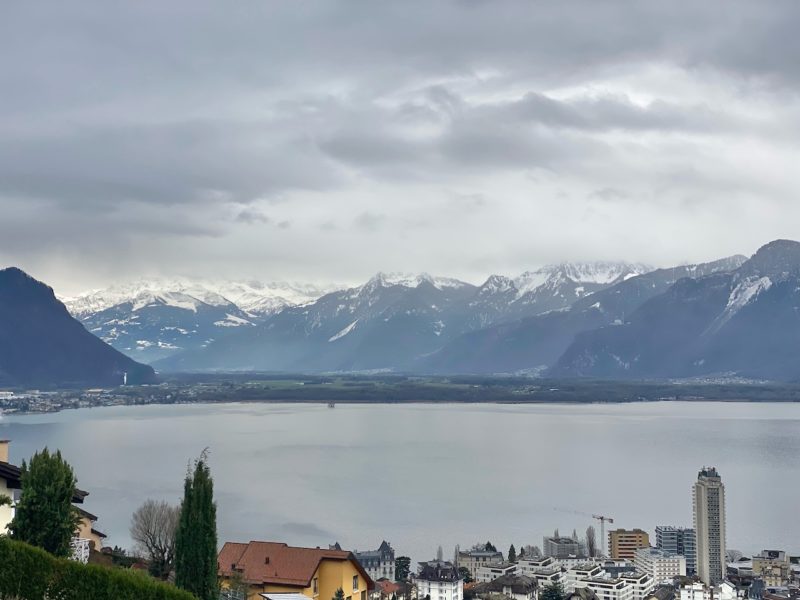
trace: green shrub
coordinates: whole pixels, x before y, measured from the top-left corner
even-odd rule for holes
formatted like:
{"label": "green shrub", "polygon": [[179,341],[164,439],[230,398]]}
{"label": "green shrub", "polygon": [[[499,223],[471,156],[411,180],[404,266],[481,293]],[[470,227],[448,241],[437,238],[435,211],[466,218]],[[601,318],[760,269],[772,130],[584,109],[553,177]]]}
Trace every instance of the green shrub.
{"label": "green shrub", "polygon": [[137,572],[119,569],[111,569],[95,565],[85,565],[64,559],[58,559],[38,548],[0,536],[0,599],[7,600],[195,600],[191,594]]}

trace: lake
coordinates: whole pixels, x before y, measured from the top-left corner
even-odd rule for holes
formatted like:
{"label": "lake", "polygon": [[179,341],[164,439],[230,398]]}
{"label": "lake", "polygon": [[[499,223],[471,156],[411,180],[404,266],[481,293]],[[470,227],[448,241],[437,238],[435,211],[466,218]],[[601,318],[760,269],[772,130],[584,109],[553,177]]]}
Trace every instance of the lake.
{"label": "lake", "polygon": [[717,466],[726,486],[728,546],[749,553],[771,548],[800,552],[800,527],[796,518],[800,493],[800,404],[675,402],[574,405],[420,404],[338,404],[335,408],[306,404],[217,404],[94,408],[39,415],[7,415],[0,419],[0,438],[11,438],[11,462],[18,464],[41,447],[59,448],[75,468],[80,487],[91,493],[83,507],[97,515],[111,545],[131,546],[128,529],[131,514],[147,497],[178,502],[188,463],[208,447],[217,492],[219,541],[272,540],[319,547],[338,541],[348,549],[373,549],[384,539],[415,561],[432,558],[440,544],[448,557],[457,543],[464,547],[489,540],[505,552],[511,543],[541,545],[544,534],[585,532],[593,513],[614,517],[616,527],[654,529],[657,524],[692,525],[691,487],[702,465]]}

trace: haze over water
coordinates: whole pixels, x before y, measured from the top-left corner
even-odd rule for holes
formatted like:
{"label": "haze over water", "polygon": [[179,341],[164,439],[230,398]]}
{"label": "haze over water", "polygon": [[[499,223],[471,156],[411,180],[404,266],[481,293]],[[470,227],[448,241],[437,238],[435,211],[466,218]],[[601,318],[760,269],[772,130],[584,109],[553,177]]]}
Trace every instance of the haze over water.
{"label": "haze over water", "polygon": [[691,525],[691,486],[703,464],[718,466],[727,490],[728,547],[751,553],[768,547],[800,552],[800,530],[796,524],[797,499],[800,495],[800,404],[663,402],[604,405],[371,405],[241,404],[110,407],[39,415],[8,415],[0,419],[0,438],[11,438],[11,462],[18,464],[44,445],[60,449],[76,470],[81,488],[91,492],[83,508],[97,515],[111,545],[130,546],[128,528],[131,512],[148,497],[178,502],[187,463],[208,447],[217,492],[219,541],[273,540],[308,546],[324,546],[335,541],[350,549],[372,549],[384,539],[415,561],[432,558],[440,544],[448,557],[457,543],[463,548],[488,539],[505,552],[511,543],[541,545],[542,537],[558,527],[562,534],[583,534],[594,513],[615,517],[615,527],[641,527],[652,533],[657,524]]}

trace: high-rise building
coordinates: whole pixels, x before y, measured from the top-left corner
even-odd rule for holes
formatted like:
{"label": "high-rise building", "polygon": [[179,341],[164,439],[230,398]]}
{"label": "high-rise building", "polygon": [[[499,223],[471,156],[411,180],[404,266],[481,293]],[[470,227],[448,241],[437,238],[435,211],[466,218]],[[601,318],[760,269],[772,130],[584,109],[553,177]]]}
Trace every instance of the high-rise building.
{"label": "high-rise building", "polygon": [[623,529],[619,529],[609,532],[609,551],[611,559],[634,561],[636,550],[642,548],[647,548],[650,546],[649,535],[644,531],[640,529],[627,530]]}
{"label": "high-rise building", "polygon": [[725,521],[725,490],[719,474],[715,467],[704,467],[698,474],[698,479],[693,488],[694,520],[694,526],[696,534],[696,563],[697,575],[705,584],[715,586],[721,583],[724,579],[726,568]]}
{"label": "high-rise building", "polygon": [[693,528],[688,528],[669,526],[656,526],[656,547],[668,553],[683,556],[686,560],[686,575],[694,575],[696,571],[696,555],[695,532]]}

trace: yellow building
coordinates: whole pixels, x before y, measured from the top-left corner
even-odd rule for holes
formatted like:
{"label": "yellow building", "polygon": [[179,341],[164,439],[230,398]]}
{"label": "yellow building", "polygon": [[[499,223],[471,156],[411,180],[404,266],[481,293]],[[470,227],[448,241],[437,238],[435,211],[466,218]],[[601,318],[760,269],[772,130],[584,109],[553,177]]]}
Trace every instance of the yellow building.
{"label": "yellow building", "polygon": [[103,546],[103,541],[107,536],[96,528],[97,517],[81,508],[77,508],[78,512],[80,516],[80,520],[75,537],[88,540],[91,548],[99,552]]}
{"label": "yellow building", "polygon": [[640,529],[627,530],[623,529],[619,529],[609,532],[609,549],[611,558],[617,560],[623,560],[634,561],[637,549],[650,547],[649,537],[648,533]]}
{"label": "yellow building", "polygon": [[[218,571],[223,591],[242,585],[247,589],[246,600],[262,600],[262,594],[300,594],[312,600],[332,600],[338,589],[342,589],[346,600],[367,600],[368,593],[375,585],[350,551],[293,547],[281,543],[252,541],[248,543],[226,542],[218,556]],[[230,594],[229,598],[237,598],[236,594]]]}

